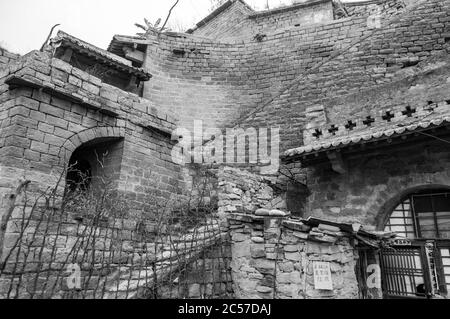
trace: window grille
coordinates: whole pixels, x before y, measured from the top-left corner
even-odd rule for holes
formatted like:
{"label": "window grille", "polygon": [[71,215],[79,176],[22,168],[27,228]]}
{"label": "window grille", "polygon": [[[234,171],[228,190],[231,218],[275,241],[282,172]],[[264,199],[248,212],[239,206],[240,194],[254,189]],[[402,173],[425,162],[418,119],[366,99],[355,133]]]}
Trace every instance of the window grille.
{"label": "window grille", "polygon": [[391,297],[413,297],[426,298],[426,274],[423,267],[423,251],[421,247],[401,247],[403,248],[389,249],[383,249],[380,255],[382,274],[383,290],[386,296]]}
{"label": "window grille", "polygon": [[438,295],[447,296],[450,288],[450,193],[444,192],[433,192],[409,195],[393,210],[385,226],[385,230],[394,232],[410,241],[411,246],[398,246],[393,249],[383,249],[380,253],[380,262],[382,270],[383,293],[390,298],[427,298]]}

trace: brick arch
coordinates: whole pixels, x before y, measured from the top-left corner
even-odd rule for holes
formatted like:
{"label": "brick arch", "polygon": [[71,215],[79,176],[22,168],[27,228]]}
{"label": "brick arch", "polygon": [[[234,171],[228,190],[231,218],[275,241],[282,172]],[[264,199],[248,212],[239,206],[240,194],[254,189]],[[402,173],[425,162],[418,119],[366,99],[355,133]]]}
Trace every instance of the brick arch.
{"label": "brick arch", "polygon": [[61,166],[65,166],[69,161],[71,156],[76,149],[82,145],[93,140],[101,138],[121,138],[125,137],[125,127],[109,126],[104,126],[102,127],[98,127],[87,129],[78,133],[74,134],[72,137],[68,138],[62,146],[59,153],[60,162]]}
{"label": "brick arch", "polygon": [[390,193],[396,195],[390,198],[382,205],[376,218],[378,230],[384,230],[385,225],[388,219],[394,210],[407,196],[421,191],[444,190],[450,190],[450,185],[440,184],[424,184],[420,185],[409,187],[399,192],[398,189],[394,192]]}

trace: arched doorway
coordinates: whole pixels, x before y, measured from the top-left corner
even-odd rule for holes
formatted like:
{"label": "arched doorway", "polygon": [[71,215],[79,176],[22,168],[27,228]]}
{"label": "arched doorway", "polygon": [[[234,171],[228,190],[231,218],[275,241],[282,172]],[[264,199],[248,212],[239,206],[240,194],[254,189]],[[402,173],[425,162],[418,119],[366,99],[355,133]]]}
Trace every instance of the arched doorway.
{"label": "arched doorway", "polygon": [[66,194],[68,195],[80,192],[92,191],[93,192],[103,192],[107,187],[109,191],[114,190],[118,183],[123,154],[123,138],[97,138],[81,145],[73,152],[67,164],[66,185]]}
{"label": "arched doorway", "polygon": [[401,197],[394,207],[388,214],[384,222],[384,230],[396,233],[399,237],[394,247],[381,250],[380,258],[384,296],[388,298],[420,298],[447,297],[450,290],[450,190],[446,188],[438,188],[414,190]]}

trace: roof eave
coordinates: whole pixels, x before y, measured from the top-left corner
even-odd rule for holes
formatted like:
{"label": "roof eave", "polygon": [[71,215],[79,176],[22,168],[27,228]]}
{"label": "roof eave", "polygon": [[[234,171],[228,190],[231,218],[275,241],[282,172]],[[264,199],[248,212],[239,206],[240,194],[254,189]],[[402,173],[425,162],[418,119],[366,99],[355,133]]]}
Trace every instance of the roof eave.
{"label": "roof eave", "polygon": [[401,134],[393,134],[390,136],[383,136],[379,138],[372,138],[368,140],[364,140],[357,142],[351,142],[314,150],[307,152],[296,152],[297,149],[288,150],[281,158],[282,162],[289,163],[301,161],[306,166],[314,165],[328,161],[328,154],[334,152],[343,152],[353,148],[352,153],[358,153],[367,152],[367,148],[381,148],[393,145],[404,144],[408,143],[411,137],[415,137],[419,135],[431,138],[431,135],[426,133],[428,131],[435,130],[440,128],[447,131],[450,127],[450,119],[444,119],[441,125],[430,125],[425,128],[410,131],[406,131]]}

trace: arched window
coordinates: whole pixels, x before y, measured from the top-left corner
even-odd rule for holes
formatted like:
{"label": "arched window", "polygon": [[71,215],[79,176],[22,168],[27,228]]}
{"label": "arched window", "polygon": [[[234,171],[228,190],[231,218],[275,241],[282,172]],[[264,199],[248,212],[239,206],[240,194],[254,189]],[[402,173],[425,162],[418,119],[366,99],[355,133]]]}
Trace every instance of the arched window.
{"label": "arched window", "polygon": [[438,190],[436,191],[430,191],[412,194],[406,197],[393,211],[389,217],[386,224],[385,230],[395,232],[400,236],[410,239],[450,239],[450,191]]}

